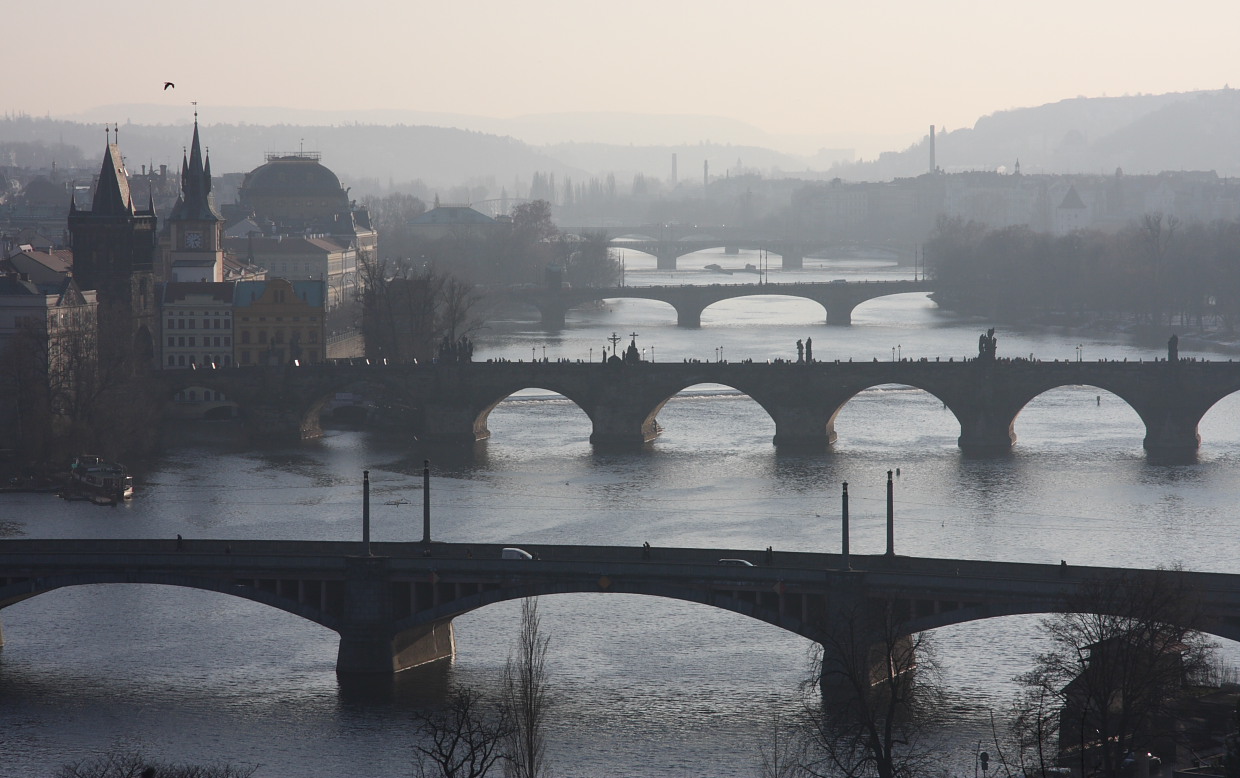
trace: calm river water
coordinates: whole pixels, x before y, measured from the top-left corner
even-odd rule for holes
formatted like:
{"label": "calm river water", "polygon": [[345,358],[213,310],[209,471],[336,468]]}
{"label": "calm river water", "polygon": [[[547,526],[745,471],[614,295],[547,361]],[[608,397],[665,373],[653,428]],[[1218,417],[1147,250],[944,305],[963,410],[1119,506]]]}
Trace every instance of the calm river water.
{"label": "calm river water", "polygon": [[[881,386],[855,397],[837,419],[838,445],[829,454],[781,455],[771,446],[774,424],[754,402],[725,388],[703,386],[670,402],[659,417],[665,433],[646,451],[622,454],[593,452],[586,415],[569,402],[531,390],[512,397],[491,415],[492,436],[470,459],[446,457],[379,434],[331,430],[320,442],[283,450],[239,451],[210,423],[178,435],[155,467],[140,475],[138,497],[116,510],[36,495],[0,497],[0,530],[16,536],[352,539],[360,535],[361,470],[371,470],[375,539],[419,540],[421,460],[432,456],[434,535],[440,540],[740,547],[837,551],[839,482],[850,483],[853,553],[881,553],[885,544],[885,473],[900,467],[896,490],[897,552],[911,555],[1138,566],[1180,563],[1191,569],[1240,572],[1235,495],[1240,491],[1240,399],[1226,399],[1205,417],[1199,463],[1169,467],[1146,462],[1138,416],[1115,397],[1089,387],[1064,388],[1040,396],[1020,414],[1015,453],[1003,459],[964,459],[956,448],[958,425],[937,400],[914,389]],[[115,585],[58,590],[0,611],[6,645],[0,655],[0,776],[48,776],[62,763],[113,748],[137,747],[161,759],[259,764],[258,776],[409,776],[413,757],[412,710],[435,703],[451,685],[496,688],[518,624],[519,603],[493,606],[456,620],[459,653],[455,661],[404,673],[388,688],[343,687],[334,674],[336,634],[287,614],[226,596],[166,587]],[[807,641],[742,616],[677,602],[623,595],[565,595],[541,600],[555,709],[550,740],[552,769],[559,776],[756,776],[759,748],[775,716],[800,706],[812,647]],[[567,330],[548,337],[529,322],[500,322],[479,335],[477,357],[598,359],[610,333],[638,333],[638,345],[658,361],[695,359],[794,358],[797,338],[812,337],[818,359],[969,356],[988,322],[960,321],[917,294],[864,303],[848,328],[826,328],[820,306],[771,296],[718,304],[705,312],[701,330],[678,330],[670,306],[631,300],[570,314]],[[1040,647],[1035,616],[943,628],[934,636],[958,722],[941,736],[944,769],[963,775],[973,769],[973,749]],[[1122,338],[999,330],[999,354],[1069,359],[1150,358],[1163,351]],[[737,268],[757,258],[715,252],[685,257],[676,273],[658,272],[638,255],[628,256],[628,283],[749,282],[753,275],[712,276],[699,268],[710,262]],[[907,278],[907,268],[865,258],[809,261],[803,273],[772,272],[771,280]],[[1181,354],[1226,360],[1230,353],[1196,351],[1182,340]]]}

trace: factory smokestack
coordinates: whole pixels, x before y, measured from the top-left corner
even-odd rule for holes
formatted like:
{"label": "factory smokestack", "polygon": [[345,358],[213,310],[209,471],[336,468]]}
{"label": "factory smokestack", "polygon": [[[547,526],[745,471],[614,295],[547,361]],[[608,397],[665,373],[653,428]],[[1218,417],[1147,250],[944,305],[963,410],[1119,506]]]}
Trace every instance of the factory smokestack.
{"label": "factory smokestack", "polygon": [[929,133],[929,172],[933,175],[937,170],[935,152],[935,126],[930,124]]}

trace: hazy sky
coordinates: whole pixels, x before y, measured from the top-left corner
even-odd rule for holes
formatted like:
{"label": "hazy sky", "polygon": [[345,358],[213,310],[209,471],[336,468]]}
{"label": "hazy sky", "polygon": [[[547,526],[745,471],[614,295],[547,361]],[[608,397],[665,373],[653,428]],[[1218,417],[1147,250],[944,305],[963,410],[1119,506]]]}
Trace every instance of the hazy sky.
{"label": "hazy sky", "polygon": [[[921,135],[930,123],[955,129],[995,110],[1050,102],[1069,97],[1154,93],[1240,86],[1240,56],[1235,43],[1240,7],[1236,0],[1149,2],[1142,0],[1042,0],[1036,3],[954,0],[907,1],[739,0],[551,0],[446,2],[218,0],[200,3],[134,1],[60,0],[7,4],[5,26],[14,44],[0,102],[5,112],[63,115],[106,104],[148,103],[253,106],[347,109],[391,108],[497,116],[574,111],[706,114],[739,118],[772,133]],[[176,81],[176,90],[161,91],[163,80]]]}

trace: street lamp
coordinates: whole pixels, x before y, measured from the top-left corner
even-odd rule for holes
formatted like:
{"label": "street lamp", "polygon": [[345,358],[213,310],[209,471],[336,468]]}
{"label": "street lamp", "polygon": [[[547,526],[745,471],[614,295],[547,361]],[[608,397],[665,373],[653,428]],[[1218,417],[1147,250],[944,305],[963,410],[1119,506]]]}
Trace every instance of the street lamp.
{"label": "street lamp", "polygon": [[902,361],[902,345],[898,344],[897,349],[898,361]]}
{"label": "street lamp", "polygon": [[1077,361],[1080,362],[1082,361],[1082,344],[1077,344],[1076,349]]}
{"label": "street lamp", "polygon": [[650,347],[650,360],[652,363],[655,361],[654,356],[654,352],[655,348],[652,344]]}
{"label": "street lamp", "polygon": [[892,350],[892,361],[895,362],[896,360],[896,347],[892,347],[891,352]]}
{"label": "street lamp", "polygon": [[724,347],[720,345],[719,350],[719,359],[721,363],[724,359]]}
{"label": "street lamp", "polygon": [[531,349],[531,362],[537,361],[536,360],[536,347],[532,346]]}
{"label": "street lamp", "polygon": [[546,346],[544,345],[542,346],[543,356],[543,360],[545,363],[546,359]]}

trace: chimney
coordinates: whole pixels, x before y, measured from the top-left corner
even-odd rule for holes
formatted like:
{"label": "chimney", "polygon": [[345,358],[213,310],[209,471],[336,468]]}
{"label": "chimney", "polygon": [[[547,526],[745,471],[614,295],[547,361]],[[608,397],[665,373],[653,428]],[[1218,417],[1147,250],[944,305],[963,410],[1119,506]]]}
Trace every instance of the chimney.
{"label": "chimney", "polygon": [[935,154],[935,126],[930,124],[929,135],[929,170],[930,174],[934,174],[937,170]]}

